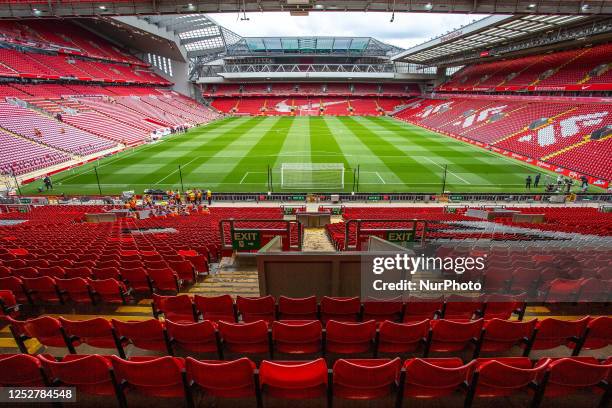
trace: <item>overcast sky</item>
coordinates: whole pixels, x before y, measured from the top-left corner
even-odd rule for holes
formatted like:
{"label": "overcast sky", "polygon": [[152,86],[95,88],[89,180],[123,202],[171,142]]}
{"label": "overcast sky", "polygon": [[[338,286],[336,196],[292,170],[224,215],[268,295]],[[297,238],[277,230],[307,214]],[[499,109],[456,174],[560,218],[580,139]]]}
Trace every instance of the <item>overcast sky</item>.
{"label": "overcast sky", "polygon": [[214,14],[210,16],[220,24],[242,36],[370,36],[388,43],[404,48],[416,45],[478,19],[484,15],[449,15],[426,13],[396,13],[394,22],[390,23],[391,13],[372,12],[368,13],[346,12],[312,12],[308,17],[292,17],[289,13],[271,12],[264,13],[246,13],[250,21],[241,21],[237,13],[227,14]]}

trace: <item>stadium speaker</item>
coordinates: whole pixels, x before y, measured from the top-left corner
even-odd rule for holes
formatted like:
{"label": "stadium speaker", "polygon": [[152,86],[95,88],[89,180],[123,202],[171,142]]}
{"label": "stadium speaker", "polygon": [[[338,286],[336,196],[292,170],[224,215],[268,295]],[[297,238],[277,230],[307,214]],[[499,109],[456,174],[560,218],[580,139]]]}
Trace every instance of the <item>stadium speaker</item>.
{"label": "stadium speaker", "polygon": [[603,139],[604,137],[612,135],[612,125],[608,125],[596,130],[591,134],[591,138],[592,140],[596,140]]}

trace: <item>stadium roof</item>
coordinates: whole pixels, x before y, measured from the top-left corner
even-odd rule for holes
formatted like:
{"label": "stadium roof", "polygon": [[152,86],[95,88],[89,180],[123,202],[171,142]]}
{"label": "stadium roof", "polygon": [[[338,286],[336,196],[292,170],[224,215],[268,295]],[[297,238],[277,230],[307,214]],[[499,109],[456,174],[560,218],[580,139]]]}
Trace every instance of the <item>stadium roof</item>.
{"label": "stadium roof", "polygon": [[310,12],[337,11],[358,11],[409,12],[500,14],[612,14],[612,1],[608,0],[396,0],[257,0],[228,1],[190,0],[91,0],[69,1],[13,0],[5,0],[0,3],[0,18],[35,17],[53,17],[72,16],[76,17],[159,14],[181,14],[231,12],[287,11],[302,14]]}
{"label": "stadium roof", "polygon": [[203,14],[188,14],[186,15],[164,16],[141,16],[139,18],[166,30],[174,33],[180,39],[180,43],[187,50],[188,54],[196,52],[213,53],[224,52],[227,46],[236,43],[243,38],[228,29],[218,24],[210,17]]}
{"label": "stadium roof", "polygon": [[569,27],[599,21],[598,17],[586,15],[497,15],[487,17],[409,49],[392,57],[396,61],[416,63],[426,65],[441,65],[453,59],[458,60],[461,56],[474,55],[477,51],[485,52],[497,46],[506,45],[512,42],[527,38],[533,38]]}
{"label": "stadium roof", "polygon": [[402,51],[402,49],[382,42],[370,37],[326,37],[309,36],[305,37],[248,37],[244,38],[232,45],[228,45],[228,55],[232,56],[243,55],[256,55],[261,54],[272,55],[303,54],[331,55],[384,56],[389,57]]}

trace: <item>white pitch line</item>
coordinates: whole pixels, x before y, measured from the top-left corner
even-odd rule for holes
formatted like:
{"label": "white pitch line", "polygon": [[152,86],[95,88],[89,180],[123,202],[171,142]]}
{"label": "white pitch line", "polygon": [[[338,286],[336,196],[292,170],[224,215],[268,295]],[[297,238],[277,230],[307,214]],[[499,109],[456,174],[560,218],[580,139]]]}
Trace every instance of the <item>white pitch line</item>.
{"label": "white pitch line", "polygon": [[[152,185],[158,185],[163,181],[178,171],[178,166],[177,169],[173,171]],[[183,165],[181,165],[181,169],[186,167],[194,161],[200,158],[200,156],[196,156],[198,157],[195,157]]]}
{"label": "white pitch line", "polygon": [[383,184],[386,184],[385,180],[381,177],[378,171],[375,172],[376,174]]}
{"label": "white pitch line", "polygon": [[244,175],[242,179],[241,179],[239,184],[243,184],[243,182],[246,178],[248,176],[249,172],[247,171]]}
{"label": "white pitch line", "polygon": [[[437,163],[425,156],[421,156],[422,158],[439,167],[443,169],[444,169],[444,166],[440,165],[442,164]],[[465,179],[450,171],[447,172],[461,180],[465,183],[469,185],[471,185],[471,183],[466,180]]]}

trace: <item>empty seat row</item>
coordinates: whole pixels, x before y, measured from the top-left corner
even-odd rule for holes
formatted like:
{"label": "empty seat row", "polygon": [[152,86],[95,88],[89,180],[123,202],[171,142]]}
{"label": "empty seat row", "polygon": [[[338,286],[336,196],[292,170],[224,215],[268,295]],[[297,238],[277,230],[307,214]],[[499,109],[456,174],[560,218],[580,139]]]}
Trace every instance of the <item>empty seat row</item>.
{"label": "empty seat row", "polygon": [[466,321],[462,320],[424,320],[419,322],[401,323],[387,321],[345,322],[330,320],[324,327],[319,320],[301,320],[275,321],[270,324],[262,320],[246,323],[202,321],[198,322],[149,319],[135,322],[98,318],[82,321],[47,316],[21,321],[6,316],[21,352],[28,353],[23,341],[35,337],[42,345],[50,347],[67,347],[71,353],[76,353],[75,347],[83,343],[95,347],[116,349],[119,355],[125,356],[124,347],[130,344],[137,348],[174,355],[179,351],[195,353],[215,353],[222,360],[226,353],[241,355],[248,354],[265,354],[273,358],[277,354],[305,355],[309,354],[334,355],[357,354],[377,354],[397,355],[409,353],[422,353],[426,358],[431,352],[448,354],[471,350],[475,359],[482,353],[495,353],[506,352],[517,346],[521,347],[523,356],[528,356],[532,350],[544,350],[565,346],[576,356],[584,349],[600,349],[612,344],[612,318],[605,316],[575,320],[560,320],[552,318],[526,321],[512,321],[499,319]]}
{"label": "empty seat row", "polygon": [[259,320],[269,321],[278,320],[313,320],[318,319],[324,322],[331,320],[348,321],[374,320],[379,321],[387,320],[408,322],[442,317],[448,319],[469,319],[482,317],[508,319],[514,314],[521,320],[525,311],[524,295],[493,295],[478,297],[468,297],[453,295],[430,298],[410,296],[405,303],[401,298],[390,300],[379,300],[373,299],[362,302],[359,297],[322,297],[320,302],[313,296],[303,298],[279,297],[277,302],[273,296],[253,297],[237,296],[235,303],[230,295],[213,296],[209,297],[197,295],[193,297],[184,294],[176,296],[153,296],[154,316],[162,314],[171,319],[181,316],[180,320],[189,319],[200,314],[206,320],[242,321],[247,322]]}
{"label": "empty seat row", "polygon": [[153,398],[182,399],[188,408],[194,408],[196,398],[209,397],[224,399],[251,399],[253,406],[262,407],[272,399],[295,400],[324,400],[330,408],[335,400],[376,400],[395,397],[395,408],[403,407],[405,401],[417,398],[442,398],[464,394],[464,407],[470,407],[475,399],[523,395],[531,399],[531,407],[538,407],[543,400],[569,396],[585,391],[597,395],[601,407],[605,407],[609,400],[608,382],[612,364],[610,360],[601,362],[593,358],[544,358],[534,362],[526,358],[477,359],[465,364],[459,359],[450,358],[434,359],[387,359],[337,360],[330,370],[324,359],[305,361],[262,361],[259,366],[247,358],[230,361],[200,360],[189,357],[141,357],[125,360],[116,356],[88,355],[68,355],[59,361],[47,355],[0,355],[0,385],[21,387],[52,386],[76,387],[78,393],[114,399],[119,407],[128,407],[133,394]]}
{"label": "empty seat row", "polygon": [[171,269],[149,270],[139,269],[123,275],[131,279],[123,281],[115,278],[96,279],[76,277],[72,278],[53,278],[49,276],[44,276],[29,278],[19,278],[12,276],[0,278],[0,290],[10,290],[20,302],[32,305],[57,304],[64,304],[68,302],[78,304],[85,303],[89,304],[104,303],[128,303],[131,297],[132,292],[151,293],[155,291],[162,291],[176,293],[184,283]]}

